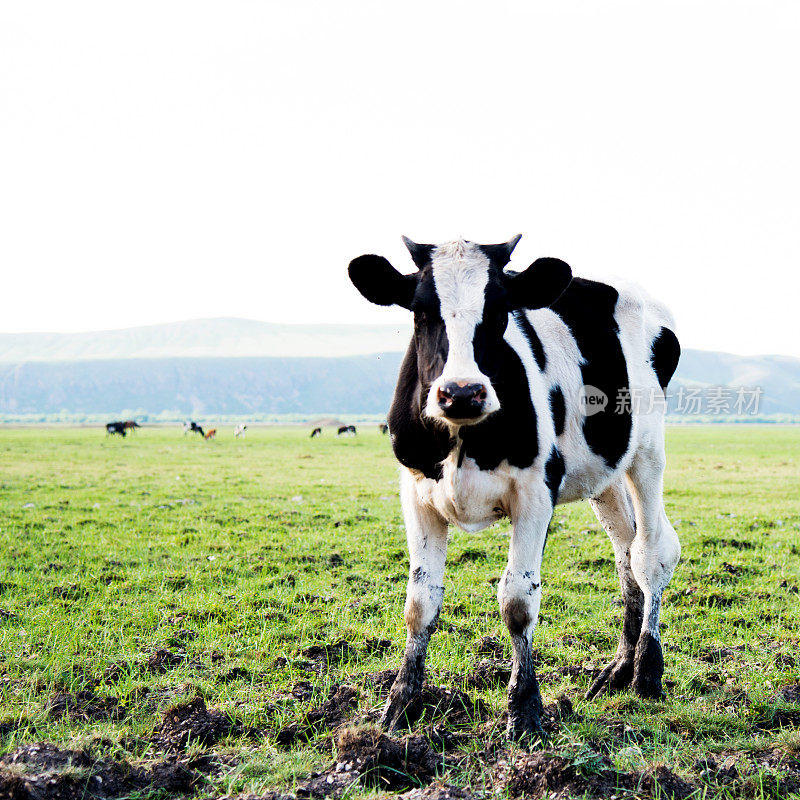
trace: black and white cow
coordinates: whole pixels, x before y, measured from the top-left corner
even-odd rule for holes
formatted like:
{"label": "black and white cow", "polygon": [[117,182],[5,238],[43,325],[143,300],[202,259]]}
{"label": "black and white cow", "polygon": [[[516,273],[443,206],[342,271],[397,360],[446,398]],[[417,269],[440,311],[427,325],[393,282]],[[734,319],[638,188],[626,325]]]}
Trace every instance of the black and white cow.
{"label": "black and white cow", "polygon": [[127,426],[125,421],[115,421],[106,424],[106,436],[110,435],[117,434],[124,438],[126,435]]}
{"label": "black and white cow", "polygon": [[338,428],[337,432],[337,436],[357,436],[357,431],[355,425],[343,425]]}
{"label": "black and white cow", "polygon": [[201,437],[205,437],[205,433],[201,425],[198,424],[194,421],[186,421],[183,426],[184,436],[188,433],[198,433]]}
{"label": "black and white cow", "polygon": [[[422,686],[426,650],[442,606],[448,524],[476,532],[507,516],[513,524],[507,567],[498,587],[499,610],[513,641],[513,668],[509,688],[509,735],[517,739],[541,732],[541,697],[532,657],[531,638],[538,616],[541,593],[540,567],[554,505],[587,498],[612,542],[624,600],[624,624],[615,656],[589,689],[587,696],[630,686],[641,697],[658,698],[662,692],[663,659],[659,633],[660,599],[678,561],[681,545],[664,511],[662,491],[665,464],[663,404],[616,402],[627,393],[656,393],[661,400],[681,354],[670,312],[641,292],[572,277],[569,266],[558,259],[542,258],[520,273],[504,270],[520,236],[502,245],[480,245],[461,240],[437,246],[404,240],[418,271],[402,275],[383,257],[367,254],[350,262],[349,277],[365,298],[379,305],[397,304],[414,312],[414,333],[400,370],[388,421],[394,453],[401,464],[401,497],[410,554],[410,571],[405,608],[407,640],[403,662],[383,712],[382,721],[392,731],[405,719],[405,710]],[[608,398],[605,407],[589,405],[586,398]]]}

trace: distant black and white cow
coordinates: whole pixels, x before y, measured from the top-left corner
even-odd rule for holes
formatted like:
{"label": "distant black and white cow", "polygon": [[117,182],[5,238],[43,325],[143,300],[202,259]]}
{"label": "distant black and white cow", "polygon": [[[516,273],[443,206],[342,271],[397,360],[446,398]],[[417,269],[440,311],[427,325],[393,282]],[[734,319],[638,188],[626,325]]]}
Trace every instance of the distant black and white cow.
{"label": "distant black and white cow", "polygon": [[[540,567],[554,505],[587,498],[612,542],[624,600],[624,623],[616,655],[588,690],[587,697],[630,686],[640,697],[657,698],[662,694],[663,659],[659,631],[661,596],[681,555],[679,541],[664,511],[662,494],[664,465],[663,395],[681,354],[670,312],[641,292],[574,277],[564,261],[543,257],[520,273],[504,270],[520,236],[503,245],[482,245],[461,240],[437,246],[405,242],[418,271],[402,275],[383,257],[365,254],[350,263],[349,277],[364,297],[377,305],[400,305],[414,312],[414,333],[401,367],[388,419],[393,449],[401,465],[401,498],[411,558],[405,610],[407,641],[402,665],[381,717],[391,731],[403,721],[405,709],[421,689],[427,647],[442,606],[448,523],[475,532],[506,516],[513,522],[508,561],[497,591],[501,615],[511,635],[514,658],[509,690],[509,735],[517,739],[541,732],[542,703],[532,657],[531,638],[538,617],[541,593]],[[653,398],[653,402],[629,403],[638,394]]]}
{"label": "distant black and white cow", "polygon": [[106,424],[106,435],[110,435],[117,434],[124,438],[126,436],[127,424],[123,421],[115,421]]}
{"label": "distant black and white cow", "polygon": [[322,433],[322,428],[320,427],[315,427],[312,431],[310,435],[310,438],[316,438],[316,437],[321,435]]}
{"label": "distant black and white cow", "polygon": [[190,432],[197,433],[203,437],[205,437],[205,433],[201,425],[199,425],[194,421],[186,421],[183,426],[184,434],[185,435]]}
{"label": "distant black and white cow", "polygon": [[234,438],[241,438],[245,437],[247,426],[246,424],[238,424],[234,429]]}
{"label": "distant black and white cow", "polygon": [[355,425],[345,425],[339,427],[337,431],[337,436],[342,436],[344,435],[349,436],[353,436],[357,435],[357,431]]}

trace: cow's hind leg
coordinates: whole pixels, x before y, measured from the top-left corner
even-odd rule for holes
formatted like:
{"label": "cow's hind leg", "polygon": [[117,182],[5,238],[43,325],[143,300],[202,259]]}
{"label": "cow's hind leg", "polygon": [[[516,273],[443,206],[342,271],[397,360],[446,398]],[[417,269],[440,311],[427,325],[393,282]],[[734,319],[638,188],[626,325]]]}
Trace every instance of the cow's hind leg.
{"label": "cow's hind leg", "polygon": [[622,479],[590,501],[590,505],[612,542],[624,606],[623,626],[617,650],[613,660],[603,669],[585,695],[589,700],[605,690],[616,691],[630,687],[633,678],[635,649],[640,636],[643,617],[644,597],[631,568],[631,548],[636,532],[634,511],[630,495]]}
{"label": "cow's hind leg", "polygon": [[552,501],[549,488],[543,483],[533,489],[530,496],[517,498],[517,509],[512,509],[512,530],[508,563],[498,588],[498,598],[502,617],[509,631],[513,647],[512,672],[508,692],[509,719],[508,734],[511,739],[525,739],[544,734],[541,724],[542,700],[534,666],[531,642],[533,632],[537,623],[541,598],[541,564],[548,528],[552,515]]}
{"label": "cow's hind leg", "polygon": [[643,593],[642,627],[635,651],[632,689],[641,697],[657,699],[662,695],[663,658],[659,629],[659,622],[662,594],[669,582],[679,559],[681,550],[678,538],[666,515],[663,504],[663,475],[665,460],[663,446],[638,451],[628,473],[636,520],[636,535],[630,548],[632,572]]}
{"label": "cow's hind leg", "polygon": [[406,647],[401,667],[391,689],[380,721],[390,732],[402,726],[408,708],[418,696],[423,685],[424,667],[428,644],[437,624],[442,604],[444,590],[443,581],[447,542],[447,523],[434,510],[419,503],[413,478],[404,472],[401,482],[401,498],[406,528],[410,560],[410,571],[404,612],[407,630]]}

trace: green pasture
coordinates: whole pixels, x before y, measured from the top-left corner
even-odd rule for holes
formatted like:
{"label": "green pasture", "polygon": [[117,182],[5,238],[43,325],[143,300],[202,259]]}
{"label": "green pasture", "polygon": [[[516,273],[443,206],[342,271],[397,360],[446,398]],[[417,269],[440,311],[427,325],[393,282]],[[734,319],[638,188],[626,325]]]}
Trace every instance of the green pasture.
{"label": "green pasture", "polygon": [[[311,441],[308,428],[254,428],[240,441],[222,427],[215,442],[184,436],[180,428],[145,428],[123,439],[107,437],[101,428],[0,428],[0,754],[32,742],[49,742],[142,764],[162,757],[155,731],[166,709],[199,695],[234,726],[214,743],[189,742],[184,750],[193,757],[212,752],[219,762],[196,784],[198,797],[215,797],[278,790],[291,793],[312,771],[328,767],[335,748],[325,723],[286,747],[278,733],[326,700],[338,684],[354,685],[359,693],[354,719],[378,708],[382,695],[374,679],[363,677],[398,665],[404,640],[402,612],[407,565],[395,463],[388,438],[371,425],[354,438],[337,439],[332,430]],[[664,765],[697,788],[697,797],[786,796],[781,769],[754,756],[773,751],[795,760],[800,749],[800,706],[780,696],[785,687],[800,684],[800,427],[673,427],[669,429],[665,503],[683,545],[683,557],[665,597],[663,621],[667,695],[663,702],[645,702],[627,693],[583,701],[592,670],[603,666],[615,650],[622,616],[611,546],[586,503],[557,508],[544,560],[542,613],[535,639],[545,704],[565,694],[575,708],[546,745],[586,770],[601,756],[622,770]],[[483,656],[474,650],[481,637],[496,637],[511,654],[494,596],[508,547],[509,525],[502,522],[478,534],[452,531],[443,615],[429,652],[429,682],[459,689],[489,709],[459,749],[469,754],[502,742],[503,688],[478,688],[467,679]],[[445,781],[482,790],[492,784],[487,760],[475,757],[445,769]],[[726,782],[707,776],[707,760],[735,759],[737,775]],[[75,697],[96,698],[85,714]],[[376,791],[358,787],[347,796]]]}

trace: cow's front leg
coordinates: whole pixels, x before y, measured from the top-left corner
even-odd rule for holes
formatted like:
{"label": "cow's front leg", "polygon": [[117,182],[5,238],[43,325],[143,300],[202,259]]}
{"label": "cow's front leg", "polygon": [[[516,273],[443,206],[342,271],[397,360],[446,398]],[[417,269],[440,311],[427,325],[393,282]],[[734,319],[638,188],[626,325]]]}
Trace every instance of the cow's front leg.
{"label": "cow's front leg", "polygon": [[538,618],[541,595],[541,564],[548,526],[552,515],[552,503],[549,491],[543,483],[530,496],[515,503],[518,509],[512,511],[513,526],[507,567],[498,587],[498,599],[502,616],[511,636],[513,648],[512,673],[508,691],[509,714],[508,736],[516,740],[544,734],[541,725],[542,701],[533,661],[531,640]]}
{"label": "cow's front leg", "polygon": [[391,690],[380,721],[390,732],[401,726],[405,719],[407,707],[418,697],[423,684],[425,660],[428,644],[437,624],[442,605],[444,589],[443,581],[447,542],[447,523],[436,511],[420,502],[414,478],[404,471],[401,481],[401,498],[406,528],[410,560],[410,569],[404,613],[407,630],[407,640],[402,664]]}

